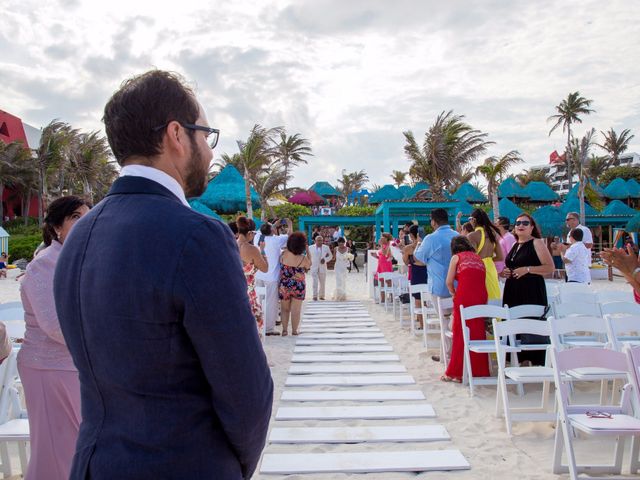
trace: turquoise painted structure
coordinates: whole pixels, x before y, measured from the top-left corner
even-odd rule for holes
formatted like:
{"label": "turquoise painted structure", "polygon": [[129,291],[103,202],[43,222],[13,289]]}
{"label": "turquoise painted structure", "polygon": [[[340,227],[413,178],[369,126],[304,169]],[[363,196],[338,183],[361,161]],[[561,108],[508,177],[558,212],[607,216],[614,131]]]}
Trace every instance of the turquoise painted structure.
{"label": "turquoise painted structure", "polygon": [[377,209],[374,216],[341,216],[337,215],[327,216],[302,216],[298,218],[300,231],[306,231],[309,242],[313,226],[336,226],[340,227],[351,226],[370,226],[375,227],[375,236],[376,242],[380,239],[382,232],[389,232],[397,238],[400,227],[408,222],[417,221],[422,225],[428,225],[430,221],[430,214],[433,209],[444,208],[449,213],[449,222],[453,227],[458,211],[469,216],[475,208],[466,202],[383,202]]}

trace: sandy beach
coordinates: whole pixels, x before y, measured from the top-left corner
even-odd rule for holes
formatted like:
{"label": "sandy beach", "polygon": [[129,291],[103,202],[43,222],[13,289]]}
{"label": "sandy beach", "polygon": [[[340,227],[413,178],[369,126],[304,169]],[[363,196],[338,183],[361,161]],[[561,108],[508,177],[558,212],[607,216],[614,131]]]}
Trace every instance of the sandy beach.
{"label": "sandy beach", "polygon": [[[366,478],[376,479],[431,478],[510,478],[516,473],[522,479],[548,479],[559,478],[550,472],[553,449],[554,426],[548,423],[515,423],[513,437],[507,435],[503,419],[494,416],[496,387],[492,386],[478,387],[475,398],[470,398],[467,388],[461,385],[441,382],[442,365],[431,360],[431,355],[437,353],[435,341],[428,351],[423,348],[421,335],[412,338],[408,327],[401,329],[391,312],[385,313],[383,307],[375,304],[367,295],[364,272],[348,274],[348,299],[361,301],[384,334],[410,375],[415,378],[417,385],[410,388],[419,388],[436,410],[437,418],[425,422],[444,425],[451,436],[451,441],[430,443],[376,444],[352,444],[266,445],[265,452],[271,453],[314,452],[395,451],[413,448],[440,449],[459,449],[471,465],[471,470],[455,472],[395,473],[366,474]],[[268,337],[264,348],[272,365],[272,371],[275,387],[273,416],[278,409],[296,337]],[[613,449],[613,443],[590,442],[580,441],[578,448],[578,459],[589,456],[591,461],[608,460]],[[350,420],[321,422],[323,426],[390,425],[410,425],[416,421],[410,419],[378,421]],[[0,281],[0,302],[19,300],[19,283],[10,277]],[[340,479],[348,477],[364,477],[364,474],[321,474],[317,475],[290,475],[288,479]],[[624,290],[630,287],[617,278],[614,282],[594,281],[594,290]],[[532,403],[537,401],[541,388],[527,385],[525,398],[513,397],[518,401]],[[290,421],[287,426],[315,426],[318,421]],[[328,273],[327,292],[329,297],[335,284],[333,271]],[[277,480],[286,477],[275,475],[260,475],[257,471],[253,478]],[[20,466],[12,447],[12,462],[15,473]],[[324,402],[323,405],[350,405],[354,402]]]}
{"label": "sandy beach", "polygon": [[[451,437],[451,441],[424,443],[335,445],[331,444],[287,445],[266,445],[265,453],[323,452],[394,451],[423,448],[432,450],[458,448],[472,465],[468,471],[410,473],[336,474],[296,475],[284,476],[255,474],[253,478],[268,479],[336,479],[364,477],[374,479],[428,478],[432,479],[457,478],[512,478],[514,474],[523,479],[541,479],[564,478],[551,473],[555,426],[550,423],[532,422],[514,423],[513,436],[507,434],[503,418],[495,418],[496,386],[484,386],[477,388],[475,396],[471,398],[467,387],[457,384],[440,382],[439,378],[443,371],[442,364],[432,361],[430,356],[437,353],[438,345],[433,340],[428,351],[423,347],[422,336],[412,337],[408,327],[401,328],[390,311],[386,314],[383,307],[375,304],[367,295],[364,273],[353,273],[347,276],[348,299],[362,301],[409,373],[415,378],[418,388],[425,394],[427,402],[432,404],[437,414],[435,419],[419,422],[445,425]],[[268,337],[265,348],[273,365],[272,370],[275,387],[273,416],[277,410],[289,367],[295,338]],[[279,426],[307,426],[410,425],[417,420],[371,420],[279,422]],[[577,449],[578,460],[588,458],[590,462],[608,462],[613,451],[613,442],[591,442],[580,440]],[[538,385],[527,385],[524,398],[513,397],[517,405],[538,403],[541,389]],[[631,288],[622,280],[616,278],[613,282],[599,280],[592,283],[595,290],[625,290]],[[327,292],[333,292],[335,280],[333,272],[329,272],[327,279]],[[354,402],[322,402],[323,405],[354,405]],[[304,405],[319,405],[312,402]]]}

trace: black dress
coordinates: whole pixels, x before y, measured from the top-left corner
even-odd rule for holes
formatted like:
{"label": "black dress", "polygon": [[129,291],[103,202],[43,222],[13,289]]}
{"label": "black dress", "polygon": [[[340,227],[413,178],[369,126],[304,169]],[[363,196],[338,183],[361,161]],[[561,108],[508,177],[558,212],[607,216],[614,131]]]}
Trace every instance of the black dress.
{"label": "black dress", "polygon": [[[504,290],[502,303],[512,307],[526,304],[547,306],[547,296],[544,278],[540,275],[534,274],[527,274],[518,278],[507,278]],[[533,267],[542,265],[535,250],[533,238],[527,242],[514,244],[505,261],[505,266],[511,270],[522,267]],[[518,357],[520,361],[529,360],[535,365],[544,365],[545,351],[519,352]],[[549,343],[548,337],[533,335],[520,336],[521,342],[527,344],[536,344]]]}

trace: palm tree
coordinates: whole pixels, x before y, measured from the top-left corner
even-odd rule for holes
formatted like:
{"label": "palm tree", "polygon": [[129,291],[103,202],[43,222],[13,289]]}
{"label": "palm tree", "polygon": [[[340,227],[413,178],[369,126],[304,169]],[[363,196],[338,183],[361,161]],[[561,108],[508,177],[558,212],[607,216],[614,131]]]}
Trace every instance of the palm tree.
{"label": "palm tree", "polygon": [[443,189],[451,184],[457,168],[467,166],[480,155],[485,152],[488,145],[492,143],[485,140],[487,134],[474,129],[463,121],[464,116],[454,115],[452,111],[441,113],[433,124],[425,134],[422,146],[418,145],[411,130],[403,132],[406,142],[404,149],[405,154],[412,163],[409,172],[410,176],[415,180],[427,181],[431,186],[434,200],[444,200]]}
{"label": "palm tree", "polygon": [[476,172],[484,177],[487,181],[487,191],[494,215],[494,219],[499,218],[499,208],[497,192],[498,185],[507,174],[509,169],[516,164],[523,161],[518,151],[513,150],[500,157],[492,156],[485,159],[484,163],[476,168]]}
{"label": "palm tree", "polygon": [[100,173],[109,162],[109,158],[111,154],[106,138],[100,135],[99,132],[77,134],[71,143],[69,159],[67,166],[66,179],[68,190],[81,189],[92,203],[94,199],[94,190],[100,186],[100,182],[105,180],[100,178]]}
{"label": "palm tree", "polygon": [[594,142],[595,129],[592,129],[585,134],[579,142],[576,138],[573,145],[576,155],[576,160],[578,161],[579,175],[579,186],[578,190],[580,206],[580,223],[585,225],[585,206],[584,201],[585,187],[587,182],[586,179],[586,167],[589,157],[590,150]]}
{"label": "palm tree", "polygon": [[[69,149],[77,133],[69,124],[56,120],[52,120],[42,131],[39,147],[36,152],[40,187],[39,192],[40,199],[39,204],[39,217],[40,225],[42,225],[44,208],[49,196],[48,189],[49,175],[64,171],[64,165],[68,157]],[[63,179],[64,174],[60,173]]]}
{"label": "palm tree", "polygon": [[620,166],[619,156],[627,150],[629,143],[634,137],[634,135],[630,135],[630,130],[628,129],[623,130],[618,136],[613,128],[610,128],[610,130],[606,132],[600,132],[604,135],[604,140],[603,144],[596,144],[609,154],[609,166]]}
{"label": "palm tree", "polygon": [[550,186],[552,182],[547,171],[540,169],[528,169],[523,171],[523,173],[516,175],[516,179],[522,186],[526,186],[529,182],[536,181],[543,182]]}
{"label": "palm tree", "polygon": [[21,141],[15,141],[7,144],[0,141],[0,222],[4,222],[4,212],[1,200],[4,194],[4,190],[6,186],[13,186],[19,183],[19,178],[18,169],[20,164],[26,157],[30,157],[30,152]]}
{"label": "palm tree", "polygon": [[409,173],[396,170],[393,170],[391,176],[392,179],[397,188],[398,187],[399,187],[405,183],[408,174]]}
{"label": "palm tree", "polygon": [[278,193],[280,187],[286,183],[287,175],[284,165],[276,164],[263,173],[258,175],[255,180],[255,187],[260,197],[262,206],[261,216],[263,220],[268,217],[266,215],[268,212],[269,217],[275,217],[272,207],[268,204],[268,200],[276,193]]}
{"label": "palm tree", "polygon": [[29,209],[33,195],[37,195],[39,190],[39,181],[37,165],[37,159],[29,152],[20,157],[16,165],[15,175],[16,177],[16,185],[19,186],[21,195],[21,210],[25,227],[28,223],[29,213]]}
{"label": "palm tree", "polygon": [[287,180],[289,177],[289,171],[291,167],[301,164],[306,164],[309,162],[303,157],[308,156],[313,156],[309,140],[301,137],[299,133],[288,137],[283,129],[280,133],[280,142],[276,145],[275,154],[277,160],[284,168],[284,194],[287,195]]}
{"label": "palm tree", "polygon": [[281,130],[279,127],[268,129],[256,124],[252,129],[248,138],[246,141],[237,141],[243,175],[245,182],[245,191],[247,210],[247,217],[252,218],[253,212],[250,188],[253,183],[255,188],[255,179],[268,168],[273,161],[275,156],[272,139],[274,135],[280,134]]}
{"label": "palm tree", "polygon": [[356,171],[348,173],[344,170],[342,170],[341,177],[342,178],[338,179],[339,189],[344,196],[348,199],[349,195],[362,189],[368,181],[368,176],[364,170]]}
{"label": "palm tree", "polygon": [[567,132],[566,157],[567,169],[569,185],[568,186],[570,190],[572,186],[573,167],[572,165],[573,161],[571,153],[571,125],[577,123],[583,123],[579,115],[587,115],[595,111],[589,108],[592,104],[592,100],[582,97],[578,91],[568,94],[567,99],[562,100],[560,104],[555,107],[558,113],[549,117],[547,121],[552,120],[556,122],[549,132],[549,136],[557,127],[562,126],[562,130]]}
{"label": "palm tree", "polygon": [[476,174],[474,169],[469,167],[464,167],[460,165],[455,169],[449,185],[450,191],[454,192],[458,190],[462,184],[470,182]]}
{"label": "palm tree", "polygon": [[597,156],[592,154],[587,162],[585,166],[586,172],[586,176],[590,179],[597,181],[604,172],[608,169],[609,165],[609,158],[605,156]]}

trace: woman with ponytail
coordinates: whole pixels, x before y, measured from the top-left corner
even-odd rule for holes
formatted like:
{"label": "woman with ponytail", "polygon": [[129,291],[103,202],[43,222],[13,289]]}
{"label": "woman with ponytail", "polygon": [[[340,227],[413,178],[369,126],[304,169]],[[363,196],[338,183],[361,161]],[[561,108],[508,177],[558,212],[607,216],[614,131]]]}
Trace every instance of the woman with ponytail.
{"label": "woman with ponytail", "polygon": [[18,369],[24,391],[29,420],[31,455],[25,480],[45,478],[53,480],[68,479],[81,420],[79,379],[61,330],[56,311],[53,292],[53,278],[59,254],[75,223],[90,210],[88,206],[80,197],[68,196],[57,199],[49,205],[44,221],[43,234],[44,248],[28,265],[21,286],[21,297],[25,313],[26,330],[23,344],[17,357]]}

